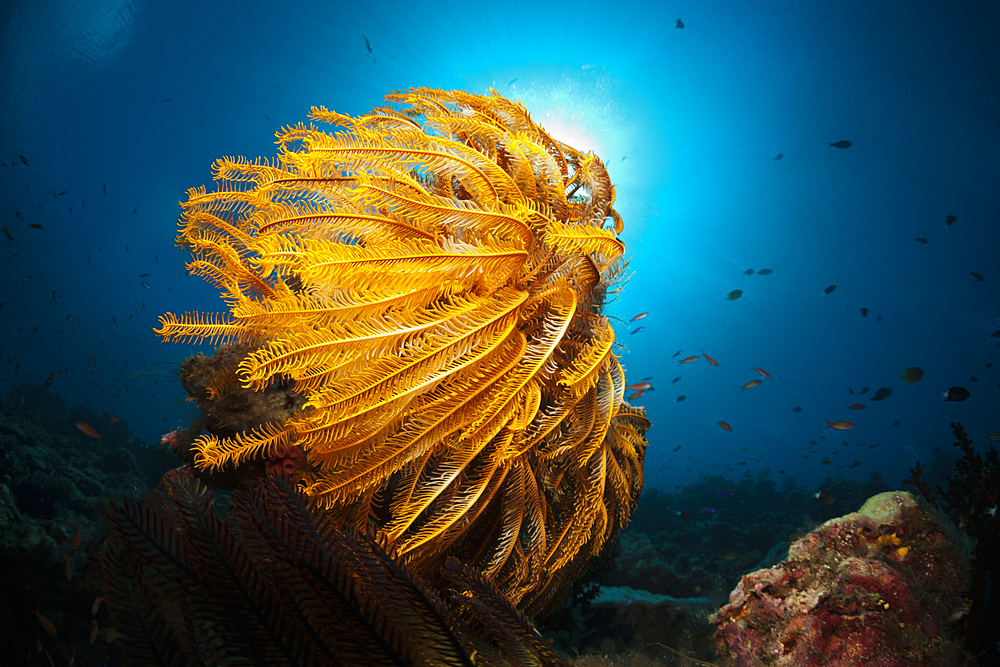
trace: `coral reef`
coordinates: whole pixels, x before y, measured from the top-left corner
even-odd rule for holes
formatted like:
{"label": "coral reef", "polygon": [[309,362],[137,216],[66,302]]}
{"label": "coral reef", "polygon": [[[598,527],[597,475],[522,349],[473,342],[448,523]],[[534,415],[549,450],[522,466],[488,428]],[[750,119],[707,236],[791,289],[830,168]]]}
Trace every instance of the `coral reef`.
{"label": "coral reef", "polygon": [[[91,613],[95,599],[101,594],[98,559],[103,542],[102,508],[110,498],[147,494],[164,471],[177,464],[176,458],[160,447],[149,447],[133,436],[127,423],[81,406],[68,407],[58,395],[41,385],[23,385],[10,389],[0,404],[0,589],[0,664],[68,664],[71,657],[79,664],[116,664],[117,649],[106,641],[114,638],[106,610],[99,606]],[[77,423],[92,427],[99,438],[87,434]]]}
{"label": "coral reef", "polygon": [[[212,371],[208,382],[192,381],[209,430],[188,446],[186,437],[175,438],[182,457],[192,446],[196,465],[214,472],[242,464],[286,470],[339,520],[363,530],[374,527],[418,573],[431,577],[450,555],[482,572],[520,607],[535,613],[550,607],[627,523],[641,490],[647,418],[624,401],[625,375],[613,351],[616,337],[602,306],[624,276],[622,221],[613,208],[615,191],[601,159],[555,140],[533,121],[522,105],[499,96],[422,88],[386,96],[398,105],[355,118],[314,107],[309,117],[340,128],[335,134],[302,124],[278,131],[279,156],[274,161],[225,158],[215,163],[216,192],[194,187],[183,204],[179,243],[194,253],[187,269],[220,287],[228,314],[164,314],[158,332],[166,341],[209,341],[233,344],[185,371]],[[248,390],[267,395],[268,406],[246,401]]]}
{"label": "coral reef", "polygon": [[[955,438],[953,446],[961,451],[943,485],[935,484],[936,494],[923,479],[923,473],[919,460],[910,471],[912,476],[904,482],[914,485],[926,501],[938,507],[954,521],[963,532],[958,539],[966,535],[974,541],[971,565],[968,612],[961,620],[967,649],[979,660],[1000,662],[1000,647],[995,640],[1000,634],[1000,597],[996,592],[998,574],[997,565],[1000,561],[1000,523],[996,516],[1000,486],[1000,458],[996,449],[991,447],[984,456],[975,452],[972,443],[961,423],[955,422],[950,425]],[[940,461],[935,461],[938,471],[944,468]]]}
{"label": "coral reef", "polygon": [[947,531],[907,492],[886,492],[870,498],[859,511],[827,522],[790,546],[788,557],[777,566],[745,575],[715,617],[718,628],[714,639],[719,652],[739,667],[823,665],[827,667],[934,667],[963,664],[967,657],[947,626],[960,606],[966,566],[959,548],[949,539]]}

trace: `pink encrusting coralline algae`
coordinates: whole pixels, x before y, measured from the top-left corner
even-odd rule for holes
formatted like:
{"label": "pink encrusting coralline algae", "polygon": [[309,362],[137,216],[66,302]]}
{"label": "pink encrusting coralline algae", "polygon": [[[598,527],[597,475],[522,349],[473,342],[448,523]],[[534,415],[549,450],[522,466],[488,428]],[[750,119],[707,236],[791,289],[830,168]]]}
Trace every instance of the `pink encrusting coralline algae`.
{"label": "pink encrusting coralline algae", "polygon": [[716,650],[736,667],[938,667],[971,663],[960,642],[951,640],[947,626],[961,615],[965,567],[961,551],[941,526],[908,492],[888,492],[871,497],[859,511],[830,521],[792,544],[787,558],[775,567],[745,574],[725,605],[714,616]]}

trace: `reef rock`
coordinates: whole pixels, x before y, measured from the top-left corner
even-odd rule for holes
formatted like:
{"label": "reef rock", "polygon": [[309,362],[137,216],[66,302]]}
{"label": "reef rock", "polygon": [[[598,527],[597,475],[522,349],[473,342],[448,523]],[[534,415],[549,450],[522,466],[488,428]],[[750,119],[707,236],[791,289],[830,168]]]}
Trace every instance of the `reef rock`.
{"label": "reef rock", "polygon": [[717,651],[737,666],[907,667],[957,665],[967,659],[960,643],[949,640],[948,621],[959,617],[965,569],[962,553],[943,526],[907,492],[888,492],[871,497],[859,511],[829,521],[791,545],[788,557],[776,566],[744,575],[729,600],[712,618],[718,627],[714,638]]}

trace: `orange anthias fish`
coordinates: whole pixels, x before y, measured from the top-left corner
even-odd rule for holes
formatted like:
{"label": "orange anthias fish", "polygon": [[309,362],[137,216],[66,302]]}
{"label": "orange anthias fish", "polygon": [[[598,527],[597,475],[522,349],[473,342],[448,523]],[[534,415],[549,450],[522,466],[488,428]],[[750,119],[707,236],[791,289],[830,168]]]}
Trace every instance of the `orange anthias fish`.
{"label": "orange anthias fish", "polygon": [[749,388],[753,388],[758,386],[763,382],[759,380],[753,380],[747,383],[741,387],[741,391]]}
{"label": "orange anthias fish", "polygon": [[631,318],[630,322],[632,322],[646,318],[649,314],[648,312],[643,312],[641,313],[636,315],[632,318]]}
{"label": "orange anthias fish", "polygon": [[700,357],[700,355],[695,355],[697,356],[690,356],[684,359],[678,361],[679,365],[681,364],[685,364],[690,363],[697,361]]}
{"label": "orange anthias fish", "polygon": [[856,404],[849,406],[848,407],[849,410],[862,410],[866,408],[865,404],[857,403]]}
{"label": "orange anthias fish", "polygon": [[628,397],[628,400],[633,400],[641,398],[646,394],[646,390],[640,390],[635,392]]}
{"label": "orange anthias fish", "polygon": [[44,616],[37,610],[30,612],[36,615],[42,627],[50,636],[55,637],[58,635],[57,630],[52,622]]}
{"label": "orange anthias fish", "polygon": [[723,421],[719,421],[718,424],[722,429],[728,432],[732,432],[732,428],[728,423]]}
{"label": "orange anthias fish", "polygon": [[93,427],[86,423],[78,420],[75,424],[77,429],[86,435],[93,438],[100,440],[100,438],[103,436],[97,432]]}
{"label": "orange anthias fish", "polygon": [[826,428],[832,428],[838,430],[849,430],[854,428],[856,425],[848,421],[843,421],[831,422],[828,420],[826,420],[828,425]]}
{"label": "orange anthias fish", "polygon": [[703,349],[702,351],[702,355],[708,362],[714,366],[718,367],[719,366],[718,362],[705,353]]}
{"label": "orange anthias fish", "polygon": [[626,389],[631,391],[646,390],[650,389],[653,385],[649,382],[640,382],[627,386]]}
{"label": "orange anthias fish", "polygon": [[769,379],[773,379],[771,377],[764,369],[756,367],[751,367],[753,368],[751,369],[756,371],[765,378]]}

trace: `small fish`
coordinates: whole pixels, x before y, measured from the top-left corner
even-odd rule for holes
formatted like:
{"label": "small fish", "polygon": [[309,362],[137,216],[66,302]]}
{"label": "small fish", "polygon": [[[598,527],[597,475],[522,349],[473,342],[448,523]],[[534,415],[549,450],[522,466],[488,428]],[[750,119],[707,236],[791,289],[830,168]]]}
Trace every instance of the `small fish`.
{"label": "small fish", "polygon": [[74,550],[78,549],[81,543],[82,539],[82,519],[76,527],[73,539],[73,546]]}
{"label": "small fish", "polygon": [[35,223],[31,223],[30,226],[31,228],[39,230],[44,230],[44,228],[41,224]]}
{"label": "small fish", "polygon": [[105,600],[104,596],[97,596],[94,601],[91,608],[91,612],[92,616],[96,616],[99,610],[101,605]]}
{"label": "small fish", "polygon": [[860,312],[862,316],[863,317],[867,317],[869,312],[869,308],[859,308]]}
{"label": "small fish", "polygon": [[644,378],[643,377],[643,381],[649,381],[655,379],[655,376],[648,376]]}
{"label": "small fish", "polygon": [[103,186],[103,191],[106,196],[107,193],[107,184],[105,183],[103,183],[102,188]]}
{"label": "small fish", "polygon": [[139,275],[139,279],[140,278],[150,277],[152,275],[149,273],[143,273]]}
{"label": "small fish", "polygon": [[910,367],[901,372],[900,379],[909,384],[914,383],[922,379],[924,372],[920,367]]}
{"label": "small fish", "polygon": [[831,422],[828,420],[826,420],[828,425],[826,428],[832,428],[836,430],[849,430],[854,428],[856,425],[848,421],[843,421]]}
{"label": "small fish", "polygon": [[732,428],[728,423],[723,421],[719,421],[718,424],[722,429],[728,432],[732,432]]}
{"label": "small fish", "polygon": [[632,322],[646,318],[649,314],[648,312],[643,312],[638,314],[631,318],[630,322]]}
{"label": "small fish", "polygon": [[988,440],[989,439],[993,441],[1000,441],[1000,432],[998,432],[992,434],[988,436]]}
{"label": "small fish", "polygon": [[641,398],[646,395],[647,392],[644,390],[639,390],[628,396],[628,400],[635,400]]}
{"label": "small fish", "polygon": [[822,490],[817,492],[814,496],[820,503],[827,505],[833,504],[836,500],[836,498],[831,492],[826,490]]}
{"label": "small fish", "polygon": [[690,356],[684,359],[678,361],[678,365],[692,363],[700,359],[700,355],[696,355],[694,356]]}
{"label": "small fish", "polygon": [[873,401],[880,401],[885,399],[889,397],[892,393],[892,388],[880,388],[870,400]]}
{"label": "small fish", "polygon": [[824,290],[824,293],[828,295],[835,291],[837,287],[838,286],[834,284],[829,286]]}
{"label": "small fish", "polygon": [[7,226],[3,226],[2,230],[9,241],[13,241],[14,239],[11,232]]}
{"label": "small fish", "polygon": [[47,379],[44,381],[43,386],[47,388],[53,384],[55,380],[56,375],[56,371],[51,371]]}
{"label": "small fish", "polygon": [[719,365],[718,362],[705,353],[703,349],[702,352],[702,356],[712,365],[716,367],[720,366]]}
{"label": "small fish", "polygon": [[[896,420],[893,422],[893,426],[898,426],[901,424],[900,420]],[[877,446],[878,443],[875,443],[877,444],[872,446],[872,447]]]}
{"label": "small fish", "polygon": [[849,468],[854,468],[858,467],[862,465],[862,461],[858,460],[853,461],[848,467]]}
{"label": "small fish", "polygon": [[945,222],[945,226],[950,228],[953,224],[953,223],[957,221],[957,216],[953,215],[948,215],[946,218]]}
{"label": "small fish", "polygon": [[64,190],[57,193],[59,194],[57,195],[62,196],[68,193],[68,190]]}
{"label": "small fish", "polygon": [[151,286],[149,284],[142,280],[139,280],[140,284],[146,289],[149,290],[151,290]]}
{"label": "small fish", "polygon": [[764,369],[757,367],[752,367],[751,371],[752,370],[756,371],[763,377],[768,379],[772,379],[772,378]]}
{"label": "small fish", "polygon": [[644,330],[644,327],[641,326],[631,331],[631,335],[633,335]]}
{"label": "small fish", "polygon": [[73,572],[72,563],[70,559],[68,553],[65,557],[65,575],[67,581],[71,581],[73,576]]}
{"label": "small fish", "polygon": [[20,156],[19,156],[22,163],[26,166],[30,166],[26,158],[22,153]]}
{"label": "small fish", "polygon": [[974,376],[970,376],[970,382],[979,382],[979,381],[978,377]]}
{"label": "small fish", "polygon": [[717,491],[717,498],[722,499],[729,498],[735,495],[736,492],[731,490],[725,490],[721,491]]}
{"label": "small fish", "polygon": [[864,394],[868,393],[868,392],[870,389],[867,385],[860,390],[859,391],[858,393],[863,395]]}
{"label": "small fish", "polygon": [[682,378],[682,376],[678,376],[672,380],[672,383],[675,383],[681,380]]}
{"label": "small fish", "polygon": [[831,461],[827,459],[824,459],[820,461],[820,465],[831,465],[832,463]]}
{"label": "small fish", "polygon": [[863,410],[866,408],[865,404],[857,403],[847,407],[850,410]]}
{"label": "small fish", "polygon": [[97,432],[93,427],[86,423],[78,420],[75,424],[76,428],[86,435],[93,438],[100,440],[100,438],[103,436]]}
{"label": "small fish", "polygon": [[678,445],[674,447],[672,451],[675,452],[679,451],[682,447],[682,445]]}
{"label": "small fish", "polygon": [[652,384],[644,381],[627,386],[626,389],[630,391],[647,390],[651,388]]}
{"label": "small fish", "polygon": [[[683,29],[686,27],[685,26],[681,18],[677,18],[675,24],[675,28],[679,29]],[[23,161],[23,157],[22,155],[22,159]]]}
{"label": "small fish", "polygon": [[363,39],[364,39],[365,43],[368,53],[372,53],[372,49],[371,45],[369,41],[365,35],[362,35]]}
{"label": "small fish", "polygon": [[959,386],[955,386],[950,388],[942,394],[946,401],[951,401],[958,402],[963,401],[969,398],[971,394],[966,388]]}
{"label": "small fish", "polygon": [[745,276],[750,276],[754,274],[754,269],[750,268],[747,269],[747,270],[743,272]]}
{"label": "small fish", "polygon": [[508,82],[507,86],[509,87],[514,83],[517,81],[517,77],[515,77]]}
{"label": "small fish", "polygon": [[686,401],[686,395],[680,395],[674,400],[677,402],[683,402],[685,399]]}
{"label": "small fish", "polygon": [[845,140],[840,140],[840,141],[829,143],[829,146],[844,149],[850,148],[852,146],[852,142]]}
{"label": "small fish", "polygon": [[927,238],[921,237],[917,237],[913,239],[919,242],[922,244],[927,244],[928,242]]}
{"label": "small fish", "polygon": [[36,610],[31,612],[38,618],[40,624],[47,634],[53,637],[56,637],[58,633],[54,625],[36,609]]}
{"label": "small fish", "polygon": [[93,644],[97,638],[99,633],[99,627],[96,619],[92,619],[92,629],[89,638],[89,643]]}
{"label": "small fish", "polygon": [[778,153],[774,159],[774,161],[776,161],[781,160],[783,157],[783,153]]}
{"label": "small fish", "polygon": [[115,423],[119,422],[123,418],[116,416],[112,416],[107,419],[109,424],[111,423]]}
{"label": "small fish", "polygon": [[741,391],[747,389],[754,388],[758,386],[762,383],[762,380],[758,379],[757,380],[753,380],[747,383],[741,387]]}
{"label": "small fish", "polygon": [[160,101],[163,102],[167,102],[171,101],[172,98],[161,98]]}
{"label": "small fish", "polygon": [[975,272],[970,271],[969,273],[973,276],[976,280],[981,282],[985,280],[984,276],[982,274]]}
{"label": "small fish", "polygon": [[801,406],[797,406],[793,408],[792,407],[792,411],[797,413],[802,411],[802,407]]}
{"label": "small fish", "polygon": [[732,301],[737,299],[741,297],[744,291],[738,289],[732,291],[727,295],[726,300]]}
{"label": "small fish", "polygon": [[758,271],[758,275],[769,275],[773,273],[774,272],[770,269],[766,268]]}
{"label": "small fish", "polygon": [[[673,356],[672,354],[672,358],[675,358],[680,355],[683,351],[682,349],[677,351]],[[1000,337],[1000,329],[998,329],[993,336],[994,337]]]}
{"label": "small fish", "polygon": [[135,215],[137,212],[137,206],[135,206],[132,215]]}

